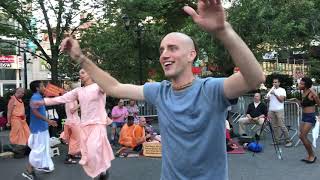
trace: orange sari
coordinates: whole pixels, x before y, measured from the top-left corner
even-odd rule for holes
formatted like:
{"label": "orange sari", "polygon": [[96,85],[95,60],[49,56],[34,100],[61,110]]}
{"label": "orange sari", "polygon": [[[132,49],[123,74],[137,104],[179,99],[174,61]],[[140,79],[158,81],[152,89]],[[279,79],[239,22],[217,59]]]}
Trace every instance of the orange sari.
{"label": "orange sari", "polygon": [[144,141],[145,135],[145,131],[144,127],[139,126],[141,125],[136,125],[133,133],[134,143],[135,147],[136,146],[143,143]]}
{"label": "orange sari", "polygon": [[27,145],[28,139],[30,134],[30,130],[28,126],[26,121],[25,110],[24,103],[23,105],[22,99],[20,99],[18,100],[15,96],[11,96],[11,98],[9,101],[8,106],[8,110],[9,112],[10,108],[12,109],[10,118],[11,128],[10,134],[9,136],[11,145],[12,144],[23,145]]}
{"label": "orange sari", "polygon": [[121,129],[119,140],[119,144],[120,144],[126,147],[130,147],[134,148],[135,146],[134,138],[133,136],[133,132],[135,128],[135,125],[134,124],[130,126],[129,127],[126,123]]}

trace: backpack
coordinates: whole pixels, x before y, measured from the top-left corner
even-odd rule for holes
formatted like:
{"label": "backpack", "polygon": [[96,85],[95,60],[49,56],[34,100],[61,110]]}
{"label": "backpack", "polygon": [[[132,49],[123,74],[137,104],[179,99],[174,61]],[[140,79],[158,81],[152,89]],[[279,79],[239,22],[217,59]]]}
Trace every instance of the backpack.
{"label": "backpack", "polygon": [[247,147],[249,151],[251,151],[257,153],[261,152],[263,150],[263,146],[260,144],[256,142],[252,142],[250,143],[249,143]]}

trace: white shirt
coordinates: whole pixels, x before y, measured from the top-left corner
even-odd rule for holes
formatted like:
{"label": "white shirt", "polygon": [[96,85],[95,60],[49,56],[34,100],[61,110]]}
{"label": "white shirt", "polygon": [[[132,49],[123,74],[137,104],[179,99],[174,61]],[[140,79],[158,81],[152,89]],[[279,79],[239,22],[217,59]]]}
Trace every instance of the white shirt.
{"label": "white shirt", "polygon": [[279,96],[283,96],[286,97],[286,92],[283,88],[279,87],[280,88],[275,88],[274,90],[274,94],[270,94],[269,111],[279,111],[284,109],[284,102],[280,102],[275,95]]}
{"label": "white shirt", "polygon": [[255,101],[254,103],[254,107],[257,108],[257,107],[260,103],[261,102],[256,103]]}

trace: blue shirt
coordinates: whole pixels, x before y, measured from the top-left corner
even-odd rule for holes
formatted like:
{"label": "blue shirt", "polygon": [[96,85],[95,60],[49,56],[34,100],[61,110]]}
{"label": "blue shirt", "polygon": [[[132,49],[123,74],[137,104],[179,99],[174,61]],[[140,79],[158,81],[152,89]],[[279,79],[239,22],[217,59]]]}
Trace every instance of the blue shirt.
{"label": "blue shirt", "polygon": [[144,96],[146,101],[156,106],[158,114],[162,145],[162,165],[161,180],[228,180],[228,174],[226,150],[225,124],[227,108],[230,104],[229,100],[225,97],[223,87],[224,78],[212,78],[200,79],[198,78],[194,81],[192,86],[180,91],[173,91],[170,81],[163,81],[160,83],[146,83],[144,86]]}
{"label": "blue shirt", "polygon": [[[30,107],[30,127],[31,133],[35,134],[39,132],[42,132],[48,130],[48,123],[42,119],[37,118],[33,113],[32,111],[32,107]],[[34,101],[38,101],[43,100],[43,99],[42,95],[38,92],[33,94],[31,98],[30,102]],[[46,117],[46,110],[44,105],[37,107],[36,109],[42,116]]]}

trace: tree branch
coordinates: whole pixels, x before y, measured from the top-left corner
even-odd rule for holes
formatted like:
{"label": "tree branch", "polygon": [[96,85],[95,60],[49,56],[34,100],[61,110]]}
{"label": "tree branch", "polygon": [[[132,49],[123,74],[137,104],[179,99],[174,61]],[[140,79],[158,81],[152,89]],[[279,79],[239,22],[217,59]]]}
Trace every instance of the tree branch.
{"label": "tree branch", "polygon": [[33,55],[34,56],[36,56],[46,61],[48,60],[46,58],[35,53],[31,51],[30,51],[26,48],[20,46],[15,43],[12,43],[8,41],[4,40],[0,38],[0,42],[1,41],[4,43],[6,43],[13,46],[18,47],[18,48],[23,50]]}
{"label": "tree branch", "polygon": [[53,49],[54,43],[52,29],[50,24],[48,15],[44,5],[44,0],[38,0],[38,2],[40,5],[40,7],[44,16],[45,21],[47,26],[49,41],[50,42],[51,52]]}
{"label": "tree branch", "polygon": [[10,15],[21,25],[22,29],[32,41],[34,43],[35,43],[47,60],[48,63],[52,62],[51,61],[51,57],[45,52],[43,48],[38,41],[34,36],[31,31],[31,30],[27,28],[25,21],[22,17],[18,16],[19,14],[15,8],[12,12],[11,9],[2,1],[0,1],[0,6]]}
{"label": "tree branch", "polygon": [[[62,17],[64,2],[63,0],[59,0],[59,6],[58,4],[59,8],[57,21],[56,36],[57,36],[56,39],[56,44],[57,46],[54,47],[55,51],[58,52],[58,47],[59,49],[58,45],[61,42],[64,29],[62,28],[61,30]],[[59,31],[62,30],[62,33]]]}
{"label": "tree branch", "polygon": [[[50,3],[51,8],[55,14],[55,15],[58,20],[57,13],[51,2],[51,0],[49,0],[49,5]],[[61,0],[59,2],[60,5]]]}

